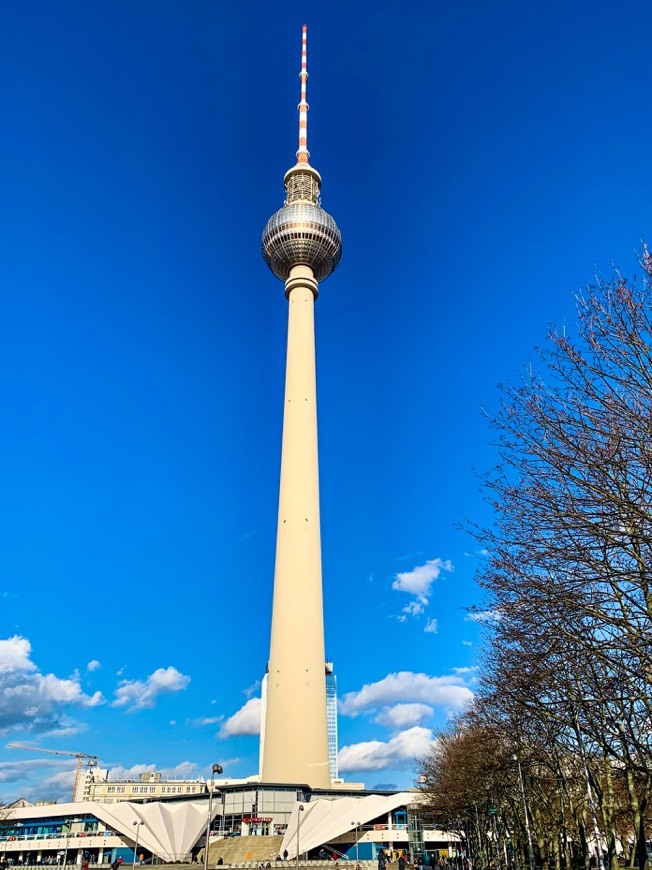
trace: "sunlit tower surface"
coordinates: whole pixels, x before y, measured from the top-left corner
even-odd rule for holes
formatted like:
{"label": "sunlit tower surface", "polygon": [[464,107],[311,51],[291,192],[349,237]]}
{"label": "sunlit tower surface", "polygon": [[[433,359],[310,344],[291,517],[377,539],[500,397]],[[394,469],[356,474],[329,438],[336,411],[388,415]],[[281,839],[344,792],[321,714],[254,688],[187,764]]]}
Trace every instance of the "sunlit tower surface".
{"label": "sunlit tower surface", "polygon": [[284,282],[289,311],[283,434],[271,635],[261,772],[264,782],[306,783],[314,787],[330,786],[321,561],[314,321],[314,305],[319,285],[337,266],[341,257],[341,236],[335,221],[320,207],[321,175],[310,165],[307,144],[307,27],[303,27],[300,79],[299,142],[295,165],[284,176],[286,196],[283,207],[270,218],[263,233],[262,252],[271,271]]}

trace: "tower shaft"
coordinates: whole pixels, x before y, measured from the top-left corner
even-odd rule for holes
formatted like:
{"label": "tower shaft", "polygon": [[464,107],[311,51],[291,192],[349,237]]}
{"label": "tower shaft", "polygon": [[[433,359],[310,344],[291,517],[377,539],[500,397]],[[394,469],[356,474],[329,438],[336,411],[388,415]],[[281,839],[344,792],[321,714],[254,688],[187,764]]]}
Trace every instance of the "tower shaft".
{"label": "tower shaft", "polygon": [[318,787],[330,786],[326,703],[319,497],[314,313],[317,284],[310,266],[296,265],[291,270],[285,286],[289,305],[287,359],[280,486],[270,656],[268,669],[266,718],[262,765],[262,781],[304,783]]}
{"label": "tower shaft", "polygon": [[299,105],[299,147],[296,164],[284,174],[285,204],[268,221],[263,232],[262,251],[271,272],[284,281],[289,307],[287,358],[280,489],[270,654],[266,684],[265,722],[261,730],[261,773],[263,781],[300,784],[323,788],[330,786],[321,561],[314,321],[314,302],[318,293],[318,284],[329,276],[340,262],[342,246],[338,225],[320,206],[321,176],[309,163],[307,144],[307,29],[302,27],[301,98]]}

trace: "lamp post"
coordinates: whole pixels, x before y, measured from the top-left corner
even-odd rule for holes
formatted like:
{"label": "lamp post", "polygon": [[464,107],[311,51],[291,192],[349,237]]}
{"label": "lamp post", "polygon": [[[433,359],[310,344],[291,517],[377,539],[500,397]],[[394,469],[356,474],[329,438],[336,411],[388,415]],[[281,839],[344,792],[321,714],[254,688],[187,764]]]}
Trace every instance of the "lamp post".
{"label": "lamp post", "polygon": [[297,823],[297,840],[296,863],[297,870],[299,866],[300,842],[300,828],[301,814],[305,809],[303,804],[299,804],[298,808]]}
{"label": "lamp post", "polygon": [[494,856],[498,870],[501,870],[500,851],[499,846],[497,824],[496,818],[497,810],[493,803],[490,785],[487,784],[486,789],[487,789],[489,806],[489,814],[492,822],[494,849]]}
{"label": "lamp post", "polygon": [[[20,839],[21,835],[21,830],[23,826],[23,822],[18,822],[16,825],[16,829],[17,833],[16,835],[17,839]],[[18,854],[22,853],[22,848],[20,847],[19,846]],[[14,859],[12,859],[12,863],[14,863]]]}
{"label": "lamp post", "polygon": [[358,821],[354,821],[351,823],[355,828],[355,834],[356,840],[355,844],[356,848],[356,870],[359,870],[359,838],[358,833],[360,822]]}
{"label": "lamp post", "polygon": [[139,836],[139,831],[140,827],[144,822],[136,820],[133,823],[134,826],[136,826],[136,831],[134,851],[132,866],[135,870],[135,866],[137,857],[137,853]]}
{"label": "lamp post", "polygon": [[67,863],[67,857],[69,841],[70,825],[71,827],[71,820],[67,819],[63,822],[66,827],[66,835],[64,855],[63,862],[63,866],[65,867]]}
{"label": "lamp post", "polygon": [[476,829],[478,845],[478,854],[480,858],[481,870],[485,870],[484,863],[484,859],[482,847],[482,842],[480,830],[479,817],[478,808],[477,803],[474,802],[475,813],[476,821]]}
{"label": "lamp post", "polygon": [[205,839],[204,856],[204,870],[208,870],[208,859],[210,832],[212,820],[213,797],[214,787],[214,780],[215,774],[222,774],[223,769],[219,763],[213,763],[211,770],[211,777],[208,808],[208,814]]}
{"label": "lamp post", "polygon": [[534,870],[534,858],[532,841],[528,810],[525,793],[523,776],[519,758],[516,753],[512,755],[512,760],[516,761],[517,765],[521,792],[524,812],[526,830],[528,841],[528,847],[530,870]]}

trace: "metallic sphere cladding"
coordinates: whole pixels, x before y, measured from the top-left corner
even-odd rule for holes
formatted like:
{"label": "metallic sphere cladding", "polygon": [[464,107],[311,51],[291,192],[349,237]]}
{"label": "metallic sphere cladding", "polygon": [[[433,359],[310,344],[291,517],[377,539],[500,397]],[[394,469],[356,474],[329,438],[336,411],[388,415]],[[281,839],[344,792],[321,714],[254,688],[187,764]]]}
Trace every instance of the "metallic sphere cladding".
{"label": "metallic sphere cladding", "polygon": [[291,269],[297,265],[305,265],[311,268],[317,282],[321,282],[330,275],[340,262],[342,250],[342,245],[340,232],[333,218],[318,205],[304,200],[287,203],[270,218],[263,232],[262,245],[262,253],[271,271],[280,279],[284,281],[289,277]]}

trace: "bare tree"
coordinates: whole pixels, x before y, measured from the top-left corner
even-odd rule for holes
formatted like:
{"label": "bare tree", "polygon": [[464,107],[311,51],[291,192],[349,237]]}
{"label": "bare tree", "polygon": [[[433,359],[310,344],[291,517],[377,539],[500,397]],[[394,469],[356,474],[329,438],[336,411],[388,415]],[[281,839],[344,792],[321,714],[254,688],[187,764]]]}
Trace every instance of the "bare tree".
{"label": "bare tree", "polygon": [[610,856],[615,861],[613,778],[626,770],[640,868],[646,865],[644,814],[649,799],[652,750],[650,739],[652,666],[652,299],[652,259],[645,250],[642,261],[644,280],[629,283],[620,276],[587,288],[577,299],[577,339],[552,328],[545,348],[538,350],[542,373],[527,372],[519,388],[503,388],[503,406],[492,422],[497,432],[501,463],[484,481],[494,509],[495,527],[474,531],[492,555],[480,579],[499,618],[495,624],[492,651],[497,656],[492,683],[505,689],[505,676],[514,681],[522,706],[528,702],[566,727],[566,738],[584,754],[598,799]]}
{"label": "bare tree", "polygon": [[[502,778],[494,772],[492,788],[504,787],[505,828],[532,821],[540,861],[546,851],[555,866],[570,865],[570,841],[579,846],[588,867],[588,842],[599,828],[598,860],[603,836],[612,870],[617,866],[617,842],[631,840],[630,867],[647,868],[646,833],[652,790],[652,280],[652,258],[645,249],[641,262],[644,275],[630,283],[618,275],[589,287],[577,299],[578,323],[574,338],[564,330],[550,329],[545,347],[538,350],[539,371],[528,369],[518,387],[504,387],[501,408],[492,420],[501,461],[483,482],[495,517],[491,528],[470,527],[489,555],[478,579],[486,591],[485,608],[493,614],[482,668],[480,696],[464,727],[480,728],[485,741],[489,733],[505,750],[495,755],[505,767]],[[514,778],[505,774],[510,746],[523,755],[530,810],[526,816],[513,799]],[[429,765],[443,772],[451,750],[450,739],[442,736]],[[431,783],[444,775],[430,770]]]}

